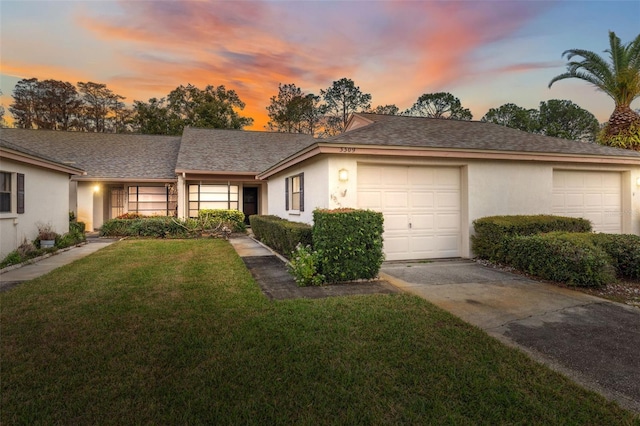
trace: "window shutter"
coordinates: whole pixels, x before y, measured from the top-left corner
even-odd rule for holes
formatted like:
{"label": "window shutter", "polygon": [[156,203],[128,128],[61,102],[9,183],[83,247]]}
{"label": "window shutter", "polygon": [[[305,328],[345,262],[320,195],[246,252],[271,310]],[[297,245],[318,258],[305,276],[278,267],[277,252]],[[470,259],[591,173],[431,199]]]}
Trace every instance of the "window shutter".
{"label": "window shutter", "polygon": [[289,190],[290,182],[289,178],[285,178],[285,210],[288,211],[289,209]]}
{"label": "window shutter", "polygon": [[304,173],[302,173],[299,175],[300,183],[300,210],[301,212],[304,211]]}
{"label": "window shutter", "polygon": [[25,175],[17,172],[17,214],[25,214]]}

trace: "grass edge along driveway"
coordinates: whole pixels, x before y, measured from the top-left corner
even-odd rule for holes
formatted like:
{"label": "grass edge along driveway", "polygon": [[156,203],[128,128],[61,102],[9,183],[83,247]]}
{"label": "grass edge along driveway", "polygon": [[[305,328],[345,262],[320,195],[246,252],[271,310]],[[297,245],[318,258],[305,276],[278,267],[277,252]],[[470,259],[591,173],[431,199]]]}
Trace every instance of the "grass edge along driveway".
{"label": "grass edge along driveway", "polygon": [[239,424],[516,424],[637,424],[637,417],[561,376],[423,300],[407,294],[341,297],[315,300],[271,301],[264,297],[228,241],[206,240],[124,240],[52,273],[0,294],[1,424]]}

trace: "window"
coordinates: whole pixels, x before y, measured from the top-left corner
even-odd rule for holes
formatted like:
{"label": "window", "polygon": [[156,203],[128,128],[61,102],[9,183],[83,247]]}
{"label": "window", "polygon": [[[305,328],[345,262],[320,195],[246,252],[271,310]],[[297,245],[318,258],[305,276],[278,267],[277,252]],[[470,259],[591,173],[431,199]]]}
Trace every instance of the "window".
{"label": "window", "polygon": [[304,211],[304,174],[300,172],[300,174],[289,177],[285,179],[285,210]]}
{"label": "window", "polygon": [[239,207],[239,186],[230,184],[189,184],[189,217],[197,217],[199,210],[208,209],[233,209],[237,210]]}
{"label": "window", "polygon": [[176,214],[177,204],[177,194],[174,193],[169,186],[151,186],[147,187],[141,186],[130,186],[128,189],[128,211],[138,213],[145,215],[153,215],[170,216]]}
{"label": "window", "polygon": [[0,212],[11,212],[11,173],[4,172],[0,172]]}

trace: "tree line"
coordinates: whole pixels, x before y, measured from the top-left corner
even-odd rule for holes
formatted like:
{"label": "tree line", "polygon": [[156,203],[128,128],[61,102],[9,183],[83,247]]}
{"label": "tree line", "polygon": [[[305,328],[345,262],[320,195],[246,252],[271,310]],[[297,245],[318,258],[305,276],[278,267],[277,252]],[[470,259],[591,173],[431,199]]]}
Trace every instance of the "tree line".
{"label": "tree line", "polygon": [[[145,102],[136,100],[130,108],[123,103],[124,97],[115,93],[104,84],[89,82],[79,82],[77,87],[68,82],[31,78],[18,81],[13,92],[14,101],[9,108],[16,127],[54,130],[121,133],[132,132],[147,134],[180,135],[185,126],[208,128],[241,129],[252,124],[254,119],[238,114],[245,106],[234,90],[229,90],[222,86],[206,86],[203,90],[191,85],[177,87],[164,98],[152,98]],[[394,104],[371,107],[371,94],[363,93],[353,80],[342,77],[318,95],[304,92],[294,84],[279,84],[278,93],[270,98],[270,104],[266,107],[269,119],[266,128],[271,131],[328,136],[339,134],[345,129],[349,115],[356,112],[463,120],[471,120],[473,116],[469,109],[463,107],[460,100],[451,94],[442,92],[421,95],[411,107],[402,111]],[[540,110],[529,110],[510,104],[491,109],[481,120],[536,133],[578,140],[593,141],[598,130],[598,121],[592,114],[569,101],[553,100],[540,103]]]}
{"label": "tree line", "polygon": [[[180,135],[185,126],[212,128],[241,129],[252,124],[254,119],[238,114],[246,106],[234,90],[209,85],[201,89],[190,84],[178,87],[162,98],[151,98],[146,102],[135,100],[130,108],[123,103],[124,97],[113,92],[104,84],[79,81],[77,87],[68,82],[31,78],[18,81],[13,92],[14,101],[9,107],[15,127],[98,132],[133,132],[151,134]],[[608,122],[600,126],[594,115],[568,100],[552,100],[540,103],[539,109],[526,109],[510,103],[489,110],[481,120],[529,132],[576,140],[601,143],[640,150],[640,115],[629,107],[631,102],[640,95],[640,35],[631,43],[623,45],[614,33],[610,31],[610,63],[595,53],[578,49],[568,50],[562,54],[568,58],[567,72],[556,77],[549,83],[549,87],[557,81],[568,78],[578,78],[593,84],[615,101],[616,108]],[[422,94],[410,108],[402,111],[394,104],[371,107],[372,94],[364,93],[351,79],[341,78],[317,95],[305,92],[294,84],[279,84],[278,93],[270,98],[270,104],[266,107],[269,120],[265,128],[271,131],[309,134],[321,137],[332,136],[343,132],[352,113],[360,112],[460,120],[472,120],[472,114],[453,94],[444,92]],[[583,61],[572,61],[575,56],[583,56]]]}

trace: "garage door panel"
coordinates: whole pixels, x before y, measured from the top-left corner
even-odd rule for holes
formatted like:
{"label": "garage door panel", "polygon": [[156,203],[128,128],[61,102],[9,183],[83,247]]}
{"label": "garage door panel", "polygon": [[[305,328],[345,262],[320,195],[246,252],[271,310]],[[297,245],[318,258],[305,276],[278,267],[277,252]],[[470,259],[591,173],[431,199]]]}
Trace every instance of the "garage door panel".
{"label": "garage door panel", "polygon": [[412,191],[410,201],[410,206],[413,208],[427,209],[431,209],[435,207],[435,194],[431,191]]}
{"label": "garage door panel", "polygon": [[435,213],[422,213],[424,214],[416,213],[412,213],[410,221],[411,225],[412,231],[415,232],[422,230],[429,230],[434,228],[435,220]]}
{"label": "garage door panel", "polygon": [[384,251],[388,260],[450,257],[460,256],[460,205],[460,169],[456,167],[435,167],[368,165],[358,164],[358,205],[363,208],[380,207],[384,217]]}
{"label": "garage door panel", "polygon": [[409,216],[406,214],[396,214],[388,213],[384,215],[384,227],[385,231],[397,231],[399,230],[403,232],[407,231],[409,220]]}
{"label": "garage door panel", "polygon": [[441,213],[437,215],[436,222],[436,228],[441,231],[455,231],[459,230],[460,225],[460,217],[458,213],[446,214]]}
{"label": "garage door panel", "polygon": [[553,203],[552,210],[553,214],[575,217],[581,217],[591,221],[594,230],[598,232],[620,233],[622,229],[622,180],[621,173],[615,172],[583,171],[569,171],[555,170],[553,178]]}
{"label": "garage door panel", "polygon": [[380,191],[371,191],[359,190],[358,196],[359,204],[361,208],[369,209],[373,209],[380,210],[382,207],[382,196]]}
{"label": "garage door panel", "polygon": [[404,191],[389,191],[384,193],[383,200],[383,208],[402,208],[406,209],[409,205],[409,199],[408,194]]}
{"label": "garage door panel", "polygon": [[437,207],[441,208],[460,210],[460,196],[459,192],[445,191],[447,192],[439,192],[437,195]]}

